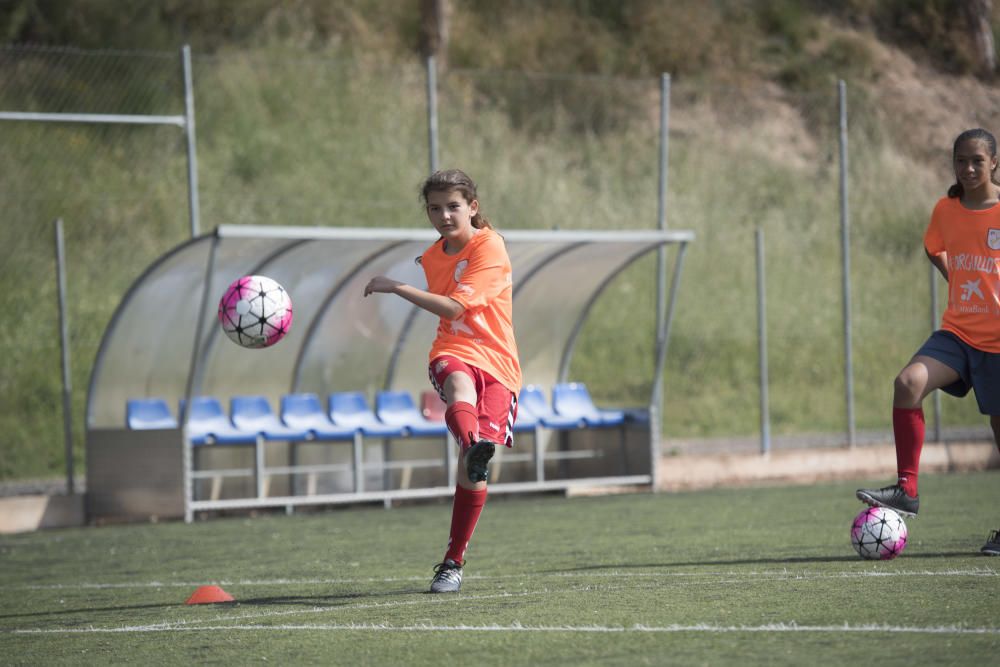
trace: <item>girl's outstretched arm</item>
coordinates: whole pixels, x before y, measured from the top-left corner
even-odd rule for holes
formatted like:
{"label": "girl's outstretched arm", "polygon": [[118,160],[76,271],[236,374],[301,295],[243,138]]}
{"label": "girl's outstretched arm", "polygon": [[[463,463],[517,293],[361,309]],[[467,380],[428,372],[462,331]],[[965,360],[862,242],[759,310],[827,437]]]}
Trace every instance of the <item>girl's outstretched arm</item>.
{"label": "girl's outstretched arm", "polygon": [[384,276],[376,276],[370,280],[364,289],[364,297],[374,293],[389,293],[398,295],[417,306],[447,320],[454,320],[461,316],[465,310],[463,306],[449,297],[432,293]]}

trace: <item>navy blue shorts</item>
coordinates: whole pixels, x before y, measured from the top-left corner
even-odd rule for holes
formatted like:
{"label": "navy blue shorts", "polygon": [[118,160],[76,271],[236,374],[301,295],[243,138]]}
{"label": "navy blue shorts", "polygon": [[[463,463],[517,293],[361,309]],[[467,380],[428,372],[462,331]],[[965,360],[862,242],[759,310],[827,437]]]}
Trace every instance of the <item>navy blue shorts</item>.
{"label": "navy blue shorts", "polygon": [[979,411],[985,415],[1000,415],[1000,354],[981,351],[969,345],[950,332],[939,330],[932,334],[916,354],[933,358],[943,363],[957,372],[961,379],[941,389],[947,393],[959,397],[965,396],[970,389],[974,389]]}

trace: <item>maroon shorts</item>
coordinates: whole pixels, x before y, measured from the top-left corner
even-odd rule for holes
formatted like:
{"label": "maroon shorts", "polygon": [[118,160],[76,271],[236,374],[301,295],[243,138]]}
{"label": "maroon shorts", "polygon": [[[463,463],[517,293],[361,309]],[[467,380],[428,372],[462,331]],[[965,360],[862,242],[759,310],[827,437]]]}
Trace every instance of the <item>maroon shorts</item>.
{"label": "maroon shorts", "polygon": [[429,366],[429,376],[431,383],[442,399],[447,401],[444,391],[445,380],[453,372],[463,372],[473,380],[477,395],[476,410],[479,416],[480,437],[511,448],[513,444],[513,427],[517,412],[517,396],[487,372],[466,363],[452,356],[443,355],[434,359]]}

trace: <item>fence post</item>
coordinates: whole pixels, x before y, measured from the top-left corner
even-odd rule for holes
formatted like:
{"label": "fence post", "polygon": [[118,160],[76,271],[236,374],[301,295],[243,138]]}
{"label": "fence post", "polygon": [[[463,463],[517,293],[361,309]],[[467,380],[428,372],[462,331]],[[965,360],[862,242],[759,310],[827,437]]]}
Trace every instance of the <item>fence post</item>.
{"label": "fence post", "polygon": [[660,112],[659,160],[658,199],[658,227],[661,231],[667,228],[666,204],[668,189],[669,122],[670,99],[671,85],[671,76],[664,72],[661,77]]}
{"label": "fence post", "polygon": [[188,175],[190,229],[192,239],[200,234],[200,211],[198,189],[195,124],[193,80],[190,46],[185,44],[182,48],[182,63],[185,98],[185,119],[184,126],[186,139]]}
{"label": "fence post", "polygon": [[771,447],[768,387],[769,383],[768,368],[766,308],[765,256],[764,241],[764,232],[762,228],[758,227],[755,234],[756,249],[757,299],[758,308],[757,315],[758,322],[759,364],[759,384],[761,447],[761,455],[769,454]]}
{"label": "fence post", "polygon": [[[938,284],[937,280],[938,270],[934,265],[930,265],[930,330],[933,331],[937,329],[938,325]],[[934,391],[932,394],[932,401],[934,420],[933,441],[940,443],[942,439],[941,408],[941,391]]]}
{"label": "fence post", "polygon": [[[657,228],[664,231],[667,227],[666,207],[668,178],[669,118],[671,76],[663,72],[661,79],[659,145],[658,200]],[[660,462],[660,440],[662,436],[663,389],[662,366],[657,359],[658,364],[654,376],[650,406],[650,420],[652,489],[656,490],[658,482],[658,469]],[[667,249],[662,246],[657,249],[657,274],[655,339],[656,349],[658,353],[665,347],[666,335],[667,282],[666,275]],[[681,252],[675,261],[681,262]]]}
{"label": "fence post", "polygon": [[846,83],[841,79],[838,83],[839,113],[840,193],[840,210],[842,261],[843,319],[845,355],[845,390],[848,438],[848,446],[853,449],[856,445],[853,378],[851,300],[849,226],[847,120]]}
{"label": "fence post", "polygon": [[63,386],[62,399],[67,494],[73,494],[75,490],[74,475],[72,402],[72,390],[70,356],[70,348],[66,292],[66,278],[63,221],[60,217],[54,223],[58,296],[58,303],[60,334],[62,381]]}
{"label": "fence post", "polygon": [[430,173],[438,171],[438,120],[437,87],[436,65],[434,55],[429,55],[426,61],[426,65],[428,129],[428,145]]}

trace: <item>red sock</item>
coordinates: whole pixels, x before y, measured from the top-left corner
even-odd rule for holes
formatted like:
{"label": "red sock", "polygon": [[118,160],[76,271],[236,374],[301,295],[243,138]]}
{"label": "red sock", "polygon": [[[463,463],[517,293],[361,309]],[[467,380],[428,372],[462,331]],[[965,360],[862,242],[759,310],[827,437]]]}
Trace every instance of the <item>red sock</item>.
{"label": "red sock", "polygon": [[445,421],[449,429],[460,445],[463,452],[479,438],[479,418],[475,407],[468,402],[457,401],[447,407],[445,414]]}
{"label": "red sock", "polygon": [[464,563],[464,553],[473,534],[487,497],[487,488],[476,491],[457,486],[454,498],[449,543],[445,558],[460,563]]}
{"label": "red sock", "polygon": [[925,436],[925,423],[924,414],[921,408],[910,409],[902,408],[893,408],[893,425],[899,484],[908,495],[916,497],[917,493],[919,460]]}

